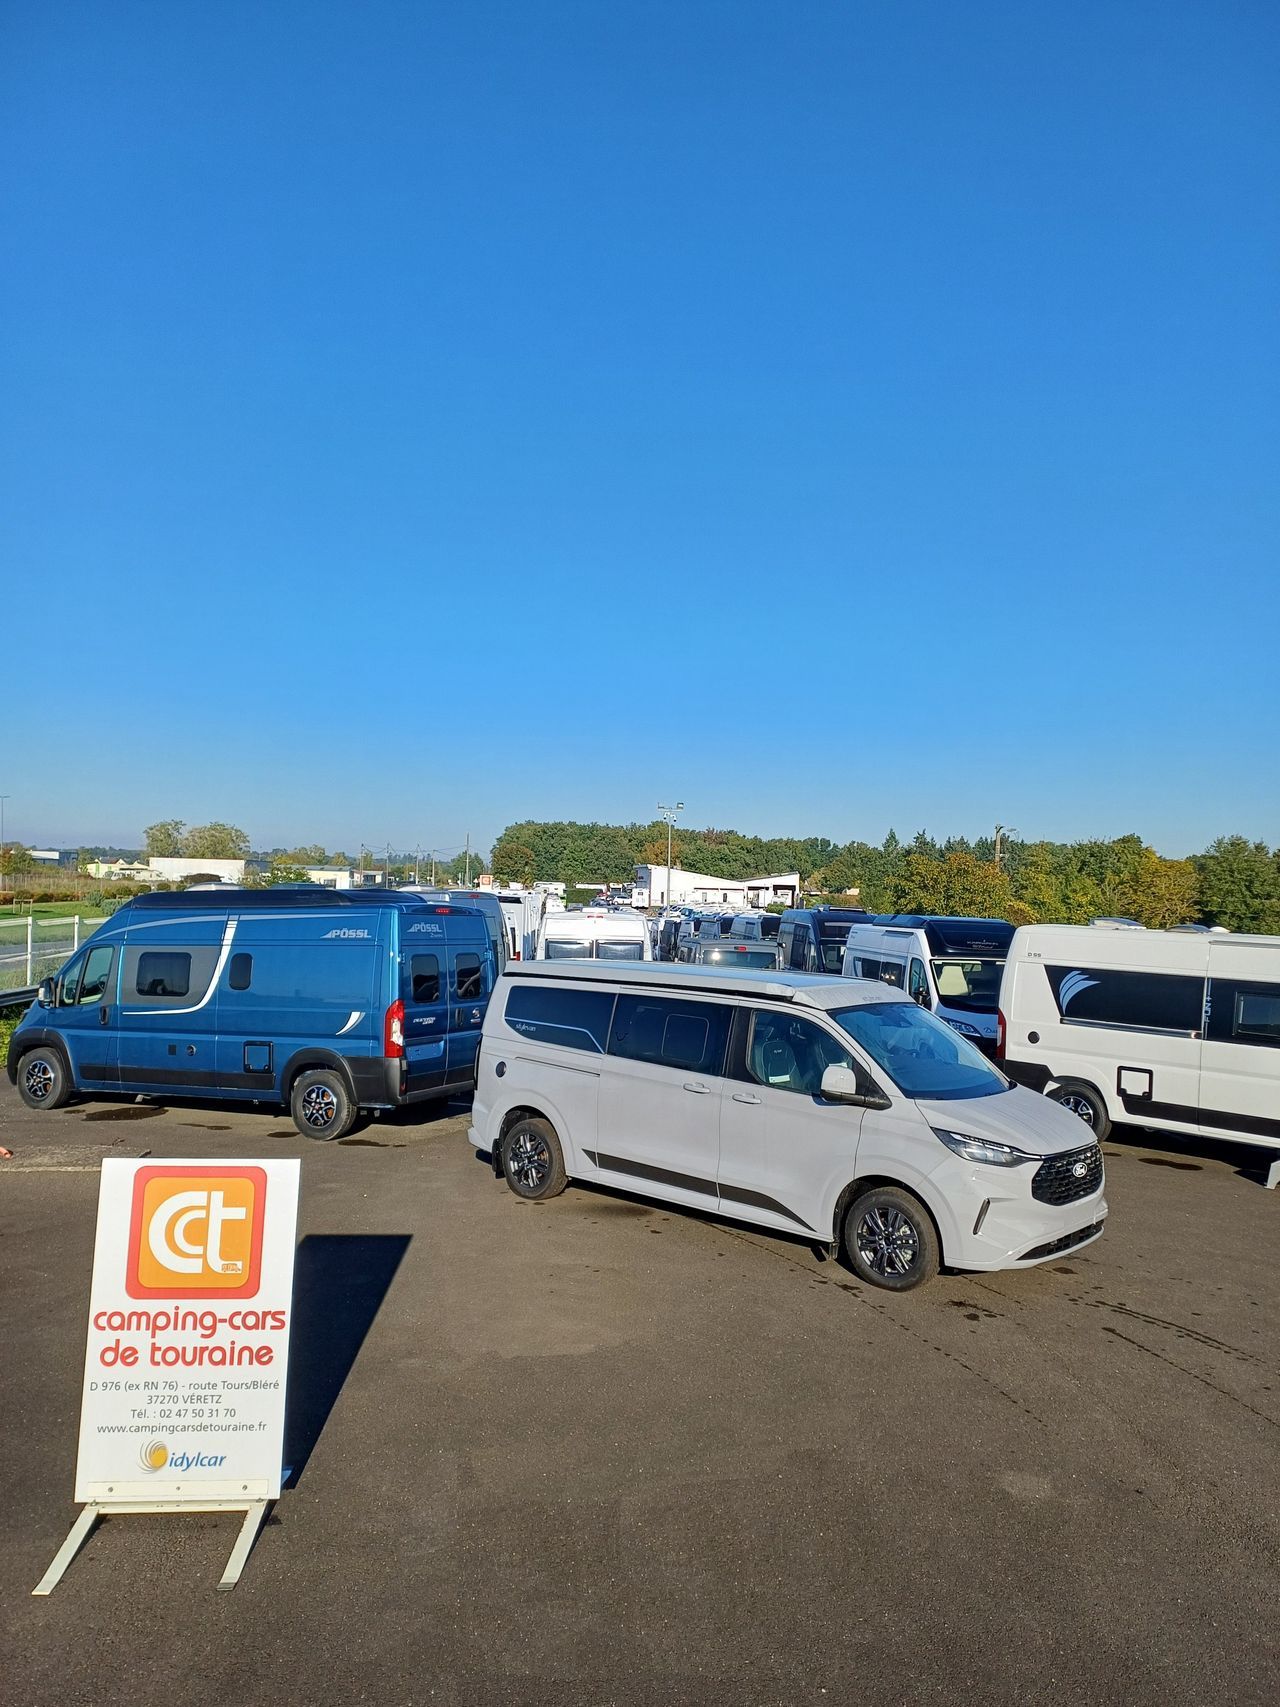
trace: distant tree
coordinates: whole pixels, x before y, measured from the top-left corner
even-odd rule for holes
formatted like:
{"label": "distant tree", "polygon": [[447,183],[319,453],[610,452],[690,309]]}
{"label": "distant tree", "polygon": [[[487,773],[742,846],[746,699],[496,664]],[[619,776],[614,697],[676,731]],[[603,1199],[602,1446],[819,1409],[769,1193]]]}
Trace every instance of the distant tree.
{"label": "distant tree", "polygon": [[1237,835],[1218,838],[1194,863],[1199,871],[1201,904],[1206,921],[1236,931],[1280,933],[1280,866],[1264,844]]}
{"label": "distant tree", "polygon": [[182,854],[185,825],[181,820],[167,820],[148,826],[144,832],[145,852],[147,856],[166,857],[178,856]]}
{"label": "distant tree", "polygon": [[268,886],[306,883],[308,879],[306,870],[302,867],[286,861],[272,861],[267,878]]}
{"label": "distant tree", "polygon": [[182,838],[181,851],[187,858],[230,859],[243,859],[248,857],[250,850],[249,838],[240,828],[216,821],[205,825],[194,827]]}
{"label": "distant tree", "polygon": [[322,845],[315,844],[297,847],[291,850],[278,850],[280,859],[287,863],[303,868],[324,866],[328,860],[327,852]]}
{"label": "distant tree", "polygon": [[495,845],[492,855],[492,867],[495,875],[504,880],[529,886],[536,880],[536,861],[533,849],[509,831]]}

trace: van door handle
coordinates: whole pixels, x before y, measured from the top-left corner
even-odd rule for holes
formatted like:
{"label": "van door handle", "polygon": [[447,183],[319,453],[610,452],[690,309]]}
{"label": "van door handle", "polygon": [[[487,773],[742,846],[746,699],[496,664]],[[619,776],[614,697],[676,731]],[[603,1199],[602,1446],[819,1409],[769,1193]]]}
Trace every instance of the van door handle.
{"label": "van door handle", "polygon": [[99,1017],[101,1025],[106,1026],[109,1022],[109,1007],[106,1005],[101,1005],[99,1009]]}
{"label": "van door handle", "polygon": [[710,1087],[700,1083],[695,1082],[691,1083],[684,1083],[683,1089],[694,1094],[710,1094]]}
{"label": "van door handle", "polygon": [[732,1099],[736,1102],[751,1105],[761,1105],[762,1099],[758,1096],[751,1093],[734,1093]]}

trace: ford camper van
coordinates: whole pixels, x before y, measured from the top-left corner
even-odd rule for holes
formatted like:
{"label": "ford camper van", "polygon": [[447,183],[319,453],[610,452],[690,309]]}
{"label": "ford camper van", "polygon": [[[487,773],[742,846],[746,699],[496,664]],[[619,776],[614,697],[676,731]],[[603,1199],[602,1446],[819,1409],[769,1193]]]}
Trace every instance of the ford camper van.
{"label": "ford camper van", "polygon": [[863,981],[717,966],[637,965],[548,961],[509,968],[487,1010],[469,1139],[517,1195],[532,1201],[554,1196],[572,1179],[639,1194],[834,1247],[841,1246],[860,1279],[898,1291],[927,1280],[942,1263],[978,1271],[1025,1267],[1083,1248],[1101,1235],[1106,1213],[1101,1148],[1070,1113],[1010,1081],[964,1038],[898,990]]}
{"label": "ford camper van", "polygon": [[929,1009],[992,1056],[996,1052],[999,981],[1015,927],[1003,920],[914,915],[879,916],[875,923],[851,926],[847,937],[842,971],[845,977],[866,978],[905,989],[918,1004]]}
{"label": "ford camper van", "polygon": [[361,1109],[380,1109],[449,1095],[472,1084],[483,1017],[497,970],[487,922],[477,910],[396,892],[300,886],[258,890],[230,889],[144,894],[117,910],[40,991],[9,1043],[7,1071],[29,1108],[56,1108],[77,1093],[132,1093],[286,1105],[304,1135],[335,1139],[349,1129]]}

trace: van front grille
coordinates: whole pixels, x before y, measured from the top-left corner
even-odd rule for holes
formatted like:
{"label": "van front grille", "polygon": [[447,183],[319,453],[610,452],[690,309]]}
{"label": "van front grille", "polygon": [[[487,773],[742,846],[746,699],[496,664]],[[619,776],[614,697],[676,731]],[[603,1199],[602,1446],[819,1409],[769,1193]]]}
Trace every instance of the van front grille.
{"label": "van front grille", "polygon": [[1036,1200],[1055,1206],[1066,1205],[1092,1195],[1101,1188],[1103,1180],[1103,1162],[1100,1146],[1093,1144],[1082,1148],[1047,1158],[1040,1166],[1033,1177],[1031,1191]]}

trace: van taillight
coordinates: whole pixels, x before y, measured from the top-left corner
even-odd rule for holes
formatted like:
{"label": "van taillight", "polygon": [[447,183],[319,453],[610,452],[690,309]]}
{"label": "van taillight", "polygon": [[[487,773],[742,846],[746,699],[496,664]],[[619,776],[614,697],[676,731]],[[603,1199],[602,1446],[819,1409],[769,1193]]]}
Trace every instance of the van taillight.
{"label": "van taillight", "polygon": [[402,1000],[397,999],[387,1008],[384,1023],[384,1055],[388,1058],[399,1058],[404,1056],[404,1005]]}
{"label": "van taillight", "polygon": [[1002,1011],[997,1010],[996,1058],[1002,1060],[1006,1057],[1006,1044],[1007,1026],[1005,1017]]}

